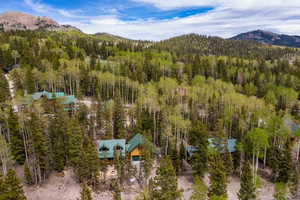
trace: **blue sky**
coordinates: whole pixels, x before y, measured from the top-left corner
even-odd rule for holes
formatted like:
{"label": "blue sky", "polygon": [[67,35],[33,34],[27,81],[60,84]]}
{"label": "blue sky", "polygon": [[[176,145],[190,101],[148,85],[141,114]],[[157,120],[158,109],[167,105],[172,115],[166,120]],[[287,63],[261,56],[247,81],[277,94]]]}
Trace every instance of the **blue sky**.
{"label": "blue sky", "polygon": [[194,33],[224,37],[229,37],[235,34],[252,30],[261,29],[282,33],[300,35],[300,0],[0,0],[6,3],[1,3],[0,12],[11,11],[20,11],[40,16],[48,16],[63,24],[68,24],[76,26],[86,33],[106,32],[134,39],[140,39],[159,40],[183,34]]}

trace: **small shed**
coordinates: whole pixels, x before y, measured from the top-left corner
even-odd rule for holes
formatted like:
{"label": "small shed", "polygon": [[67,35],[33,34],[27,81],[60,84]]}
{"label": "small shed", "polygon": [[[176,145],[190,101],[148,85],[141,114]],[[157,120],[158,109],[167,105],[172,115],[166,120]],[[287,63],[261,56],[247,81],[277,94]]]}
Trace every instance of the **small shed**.
{"label": "small shed", "polygon": [[113,139],[109,140],[100,140],[96,143],[98,143],[98,147],[99,157],[101,159],[112,159],[115,157],[116,153],[120,153],[121,156],[124,157],[126,156],[126,140],[124,139]]}

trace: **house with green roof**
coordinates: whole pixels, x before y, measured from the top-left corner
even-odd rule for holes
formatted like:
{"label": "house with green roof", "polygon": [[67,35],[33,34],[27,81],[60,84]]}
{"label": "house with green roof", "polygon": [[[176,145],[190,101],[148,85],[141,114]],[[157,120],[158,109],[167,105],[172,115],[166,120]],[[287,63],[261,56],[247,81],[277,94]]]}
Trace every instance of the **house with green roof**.
{"label": "house with green roof", "polygon": [[99,140],[98,142],[98,146],[99,158],[102,159],[113,159],[117,153],[123,157],[127,156],[126,155],[126,140],[124,139],[112,139],[110,140]]}
{"label": "house with green roof", "polygon": [[147,148],[153,153],[158,153],[158,149],[148,140],[142,135],[138,133],[132,138],[128,141],[127,146],[127,152],[128,154],[129,152],[131,161],[140,161],[142,156],[142,148]]}
{"label": "house with green roof", "polygon": [[37,101],[43,98],[47,98],[49,100],[55,100],[53,99],[59,100],[60,103],[64,105],[65,105],[65,110],[69,111],[74,109],[74,105],[76,104],[77,100],[77,98],[73,95],[65,95],[65,93],[63,92],[53,92],[43,91],[41,92],[37,92],[33,94],[29,95],[28,94],[25,98],[24,104],[27,105],[29,105],[33,103],[35,101]]}
{"label": "house with green roof", "polygon": [[[209,148],[220,150],[222,154],[224,150],[224,145],[227,146],[227,151],[231,153],[232,153],[236,152],[237,140],[235,139],[228,139],[227,141],[227,145],[222,143],[221,142],[221,141],[214,138],[209,138],[208,141]],[[198,152],[199,148],[191,145],[188,145],[186,149],[188,157],[189,156],[193,156],[194,153]]]}
{"label": "house with green roof", "polygon": [[126,139],[120,139],[100,140],[98,142],[98,146],[99,158],[102,159],[113,159],[115,156],[116,151],[120,152],[123,157],[127,155],[130,157],[131,161],[140,161],[142,156],[142,148],[147,148],[154,153],[158,153],[159,152],[157,148],[148,140],[142,135],[140,134],[136,134],[126,143]]}

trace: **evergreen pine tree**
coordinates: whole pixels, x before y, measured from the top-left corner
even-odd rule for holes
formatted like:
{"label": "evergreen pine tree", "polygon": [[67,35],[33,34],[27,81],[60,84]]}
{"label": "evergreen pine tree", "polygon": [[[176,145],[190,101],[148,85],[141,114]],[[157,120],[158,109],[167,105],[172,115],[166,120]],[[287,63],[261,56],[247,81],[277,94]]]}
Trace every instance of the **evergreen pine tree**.
{"label": "evergreen pine tree", "polygon": [[223,196],[220,196],[214,195],[210,197],[209,200],[227,200],[227,198]]}
{"label": "evergreen pine tree", "polygon": [[178,175],[181,169],[181,165],[180,154],[179,154],[175,143],[174,145],[170,145],[171,149],[171,151],[170,158],[171,158],[173,162],[172,163],[174,168],[176,172],[176,175]]}
{"label": "evergreen pine tree", "polygon": [[154,178],[152,191],[152,195],[154,199],[159,200],[173,200],[180,199],[181,195],[181,193],[178,189],[178,185],[177,180],[175,169],[173,167],[171,159],[167,156],[161,160],[160,167],[158,168],[156,176]]}
{"label": "evergreen pine tree", "polygon": [[35,92],[35,88],[34,77],[32,71],[32,69],[30,68],[28,68],[25,75],[25,87],[27,91],[28,94],[31,94]]}
{"label": "evergreen pine tree", "polygon": [[11,140],[11,146],[10,146],[12,154],[17,163],[21,165],[24,163],[26,158],[24,145],[23,136],[20,130],[20,128],[17,115],[14,113],[12,107],[10,107],[8,115],[8,127],[10,132]]}
{"label": "evergreen pine tree", "polygon": [[184,169],[184,163],[183,163],[186,157],[186,152],[185,147],[183,143],[184,142],[181,142],[179,154],[180,171],[183,171]]}
{"label": "evergreen pine tree", "polygon": [[[4,190],[3,200],[26,200],[26,198],[24,194],[23,188],[21,184],[16,175],[15,171],[11,170],[10,169],[6,176],[4,182],[5,192]],[[0,195],[2,196],[1,193]]]}
{"label": "evergreen pine tree", "polygon": [[274,196],[275,200],[288,200],[288,192],[286,184],[281,182],[279,182],[275,184],[275,191]]}
{"label": "evergreen pine tree", "polygon": [[8,82],[7,81],[2,70],[0,68],[0,104],[5,102],[6,100],[10,99],[10,95]]}
{"label": "evergreen pine tree", "polygon": [[118,179],[119,182],[118,182],[121,186],[123,183],[123,181],[125,177],[124,178],[125,174],[125,159],[121,154],[120,152],[116,151],[114,153],[115,155],[114,156],[115,160],[114,158],[114,164],[117,171]]}
{"label": "evergreen pine tree", "polygon": [[137,115],[136,124],[134,130],[134,132],[141,133],[145,134],[153,132],[153,118],[150,116],[148,111],[144,109],[140,108],[137,108],[137,110],[136,117]]}
{"label": "evergreen pine tree", "polygon": [[146,187],[142,193],[140,193],[140,195],[134,200],[151,200],[150,193],[149,195],[149,191]]}
{"label": "evergreen pine tree", "polygon": [[190,196],[190,200],[206,200],[207,198],[207,194],[208,190],[207,186],[203,183],[202,179],[198,176],[194,179],[193,192],[193,193],[191,197]]}
{"label": "evergreen pine tree", "polygon": [[92,200],[92,196],[91,189],[86,185],[88,184],[83,184],[82,189],[80,195],[80,197],[81,195],[80,200]]}
{"label": "evergreen pine tree", "polygon": [[82,130],[80,126],[78,120],[77,122],[76,118],[73,118],[69,120],[69,121],[67,129],[67,133],[69,140],[69,145],[68,143],[69,149],[68,156],[70,164],[74,167],[78,166],[81,160],[81,154],[83,147],[83,135]]}
{"label": "evergreen pine tree", "polygon": [[227,183],[226,170],[224,166],[223,161],[221,157],[217,152],[216,154],[212,155],[212,158],[210,162],[210,183],[209,194],[208,194],[210,198],[214,196],[220,197],[223,198],[227,198]]}
{"label": "evergreen pine tree", "polygon": [[5,194],[6,188],[4,182],[4,178],[0,172],[0,200],[5,200],[4,197],[5,199]]}
{"label": "evergreen pine tree", "polygon": [[[147,147],[142,149],[143,160],[142,165],[144,172],[144,178],[146,182],[151,174],[151,172],[153,165],[154,160],[150,150]],[[146,183],[147,185],[147,182]]]}
{"label": "evergreen pine tree", "polygon": [[277,182],[288,183],[289,180],[291,175],[292,167],[292,162],[291,147],[290,140],[288,140],[285,145],[284,150],[283,148],[281,155],[280,153],[280,158],[278,164],[278,177],[276,180]]}
{"label": "evergreen pine tree", "polygon": [[24,167],[24,172],[25,180],[26,184],[30,185],[34,184],[34,183],[30,169],[26,161]]}
{"label": "evergreen pine tree", "polygon": [[114,138],[127,138],[127,135],[125,127],[125,117],[124,110],[122,102],[122,100],[119,94],[117,92],[116,98],[115,96],[115,101],[113,113],[113,130]]}
{"label": "evergreen pine tree", "polygon": [[119,181],[115,180],[112,184],[113,185],[113,189],[114,193],[113,196],[113,200],[121,200],[121,190],[120,186]]}
{"label": "evergreen pine tree", "polygon": [[298,199],[300,198],[299,191],[299,179],[300,177],[299,172],[299,168],[298,164],[295,164],[292,171],[290,179],[289,190],[290,188],[291,195],[293,199]]}
{"label": "evergreen pine tree", "polygon": [[46,136],[44,133],[44,127],[41,125],[43,124],[36,113],[32,112],[31,112],[29,124],[31,134],[32,138],[32,142],[34,150],[34,159],[36,163],[35,163],[37,175],[37,182],[39,182],[44,181],[49,171],[49,160],[48,153],[49,153],[48,149],[48,145]]}
{"label": "evergreen pine tree", "polygon": [[249,162],[245,162],[243,165],[242,169],[241,180],[241,186],[238,195],[239,200],[255,200],[256,198],[256,194],[255,190],[256,190],[253,178],[253,174]]}
{"label": "evergreen pine tree", "polygon": [[67,151],[68,147],[67,130],[67,125],[66,127],[67,121],[67,116],[62,109],[59,109],[55,116],[50,120],[49,128],[49,132],[50,144],[52,155],[52,165],[54,170],[59,171],[63,171],[65,165],[68,152]]}
{"label": "evergreen pine tree", "polygon": [[83,149],[80,154],[80,158],[78,163],[79,164],[75,166],[75,172],[80,182],[86,182],[93,185],[94,187],[96,184],[98,175],[100,167],[99,165],[97,148],[91,139],[87,138],[86,138],[84,142]]}
{"label": "evergreen pine tree", "polygon": [[[232,156],[230,152],[229,152],[227,148],[226,147],[225,153],[223,155],[224,167],[225,165],[226,172],[227,177],[231,175],[232,174],[234,169]],[[226,144],[225,146],[227,146]]]}
{"label": "evergreen pine tree", "polygon": [[196,125],[191,131],[190,133],[191,137],[191,141],[193,141],[194,147],[195,145],[198,149],[197,152],[194,153],[192,159],[192,165],[195,175],[198,176],[203,177],[207,169],[208,159],[208,134],[206,130],[203,126],[199,125]]}

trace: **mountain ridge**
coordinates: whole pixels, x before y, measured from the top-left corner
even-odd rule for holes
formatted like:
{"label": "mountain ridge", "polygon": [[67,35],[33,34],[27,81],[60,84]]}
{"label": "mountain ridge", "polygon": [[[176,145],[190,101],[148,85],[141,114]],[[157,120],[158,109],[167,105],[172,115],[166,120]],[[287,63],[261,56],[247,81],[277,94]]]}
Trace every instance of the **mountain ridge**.
{"label": "mountain ridge", "polygon": [[283,46],[300,48],[300,36],[294,35],[292,35],[280,34],[268,31],[258,29],[253,31],[242,33],[228,39],[235,40],[249,40],[258,42],[266,44],[273,45]]}
{"label": "mountain ridge", "polygon": [[[60,31],[82,31],[77,28],[70,25],[61,25],[57,22],[49,17],[42,16],[36,16],[29,14],[21,12],[15,11],[11,11],[0,14],[0,31],[28,30],[37,30]],[[295,48],[300,48],[300,36],[294,35],[288,35],[275,33],[268,31],[258,29],[258,30],[251,31],[239,34],[226,40],[237,40],[241,41],[244,40],[253,41],[269,45],[273,45],[290,47]],[[106,41],[133,41],[133,40],[121,36],[103,32],[99,32],[92,35]],[[193,37],[197,37],[198,34],[194,33],[190,33],[190,34],[178,36],[157,42],[158,43],[169,40],[189,36]],[[220,37],[214,36],[206,36],[212,39],[225,39]]]}

